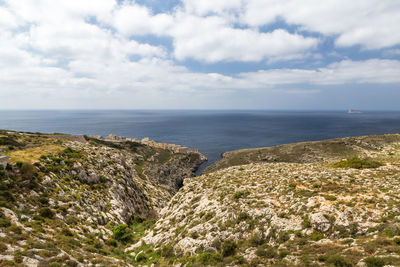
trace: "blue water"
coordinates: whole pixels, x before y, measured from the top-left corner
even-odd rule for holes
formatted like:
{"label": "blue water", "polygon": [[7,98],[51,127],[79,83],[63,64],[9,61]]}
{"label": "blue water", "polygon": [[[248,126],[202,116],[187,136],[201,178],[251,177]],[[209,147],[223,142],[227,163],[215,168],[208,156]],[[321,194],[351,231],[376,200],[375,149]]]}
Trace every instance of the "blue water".
{"label": "blue water", "polygon": [[232,150],[268,146],[294,142],[350,136],[389,133],[400,133],[400,112],[365,112],[361,114],[348,114],[344,111],[321,112],[291,111],[0,111],[0,129],[7,129],[36,132],[81,134],[92,135],[96,134],[105,136],[111,133],[121,136],[137,138],[149,137],[153,140],[178,144],[197,149],[208,157],[209,161],[205,166],[219,159],[221,153]]}

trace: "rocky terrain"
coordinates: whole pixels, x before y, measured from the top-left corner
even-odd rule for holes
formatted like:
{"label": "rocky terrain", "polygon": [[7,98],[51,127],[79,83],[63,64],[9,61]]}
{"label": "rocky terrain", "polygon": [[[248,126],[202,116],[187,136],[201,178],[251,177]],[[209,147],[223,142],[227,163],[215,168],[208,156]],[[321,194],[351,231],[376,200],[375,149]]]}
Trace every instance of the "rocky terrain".
{"label": "rocky terrain", "polygon": [[241,165],[258,162],[279,162],[306,163],[339,160],[343,158],[349,158],[358,156],[365,157],[387,145],[400,142],[400,134],[388,134],[386,135],[378,135],[351,137],[308,142],[302,142],[262,148],[237,150],[223,153],[222,159],[207,167],[204,172],[209,173],[214,171],[232,166]]}
{"label": "rocky terrain", "polygon": [[[159,220],[141,241],[127,248],[127,251],[146,264],[157,262],[168,264],[184,263],[189,265],[254,266],[400,266],[400,148],[399,135],[378,136],[351,138],[327,141],[327,145],[339,143],[351,144],[351,149],[345,148],[342,158],[338,149],[335,157],[327,158],[328,151],[323,152],[323,160],[313,159],[311,163],[289,163],[285,162],[263,163],[254,163],[226,168],[184,181],[184,186],[161,212]],[[292,147],[305,147],[303,143],[280,147],[280,149],[298,154],[298,161],[303,162],[308,157]],[[315,144],[323,151],[323,141]],[[164,257],[160,259],[154,252],[158,250]],[[346,156],[359,157],[346,160]],[[252,150],[256,155],[258,150]]]}
{"label": "rocky terrain", "polygon": [[188,179],[203,160],[201,154],[179,154],[133,142],[111,142],[79,136],[49,135],[0,131],[0,146],[11,161],[0,173],[0,266],[368,266],[400,266],[400,138],[399,134],[347,138],[285,145],[275,147],[227,152],[221,161],[211,166],[204,175]]}
{"label": "rocky terrain", "polygon": [[124,252],[125,245],[130,242],[134,242],[140,231],[133,233],[124,228],[142,228],[142,232],[153,223],[159,212],[179,189],[185,178],[193,176],[196,169],[204,160],[200,154],[180,154],[132,142],[114,143],[87,138],[64,135],[49,135],[0,131],[0,147],[10,160],[9,164],[0,170],[0,266],[32,266],[84,266],[97,264],[105,266],[124,266],[132,261]]}

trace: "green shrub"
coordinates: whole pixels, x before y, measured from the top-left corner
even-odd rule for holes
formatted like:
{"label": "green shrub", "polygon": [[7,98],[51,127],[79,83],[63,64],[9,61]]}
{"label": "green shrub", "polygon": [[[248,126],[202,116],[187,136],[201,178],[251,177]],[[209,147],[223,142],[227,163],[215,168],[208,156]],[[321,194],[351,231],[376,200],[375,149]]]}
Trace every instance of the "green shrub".
{"label": "green shrub", "polygon": [[242,221],[245,221],[251,218],[250,217],[246,212],[240,212],[237,217],[237,221],[236,219],[237,223],[238,223]]}
{"label": "green shrub", "polygon": [[246,191],[238,191],[234,193],[233,198],[236,200],[240,199],[240,198],[248,196],[250,194],[249,192],[245,190]]}
{"label": "green shrub", "polygon": [[22,228],[17,226],[18,225],[13,225],[9,227],[9,231],[10,230],[16,234],[22,234]]}
{"label": "green shrub", "polygon": [[160,248],[160,255],[165,258],[170,258],[175,256],[173,246],[169,245],[165,245]]}
{"label": "green shrub", "polygon": [[260,232],[255,232],[257,233],[253,233],[251,237],[249,239],[249,243],[252,245],[250,246],[256,247],[263,244],[267,240],[265,240]]}
{"label": "green shrub", "polygon": [[199,234],[196,232],[192,232],[190,235],[190,236],[192,239],[196,239],[199,238]]}
{"label": "green shrub", "polygon": [[395,244],[400,245],[400,238],[396,238],[393,240]]}
{"label": "green shrub", "polygon": [[205,266],[210,266],[208,265],[214,266],[223,261],[223,258],[221,254],[219,253],[212,253],[206,252],[198,255],[196,261],[201,264]]}
{"label": "green shrub", "polygon": [[147,256],[143,253],[141,253],[137,255],[135,259],[137,262],[141,262],[147,260]]}
{"label": "green shrub", "polygon": [[385,261],[381,258],[373,257],[369,257],[365,259],[364,260],[365,264],[366,262],[367,267],[383,267],[385,265]]}
{"label": "green shrub", "polygon": [[279,252],[279,258],[283,259],[284,258],[291,253],[289,252],[291,251],[286,250],[282,250],[280,251]]}
{"label": "green shrub", "polygon": [[324,196],[326,200],[333,201],[337,200],[338,199],[334,196],[330,195],[326,195]]}
{"label": "green shrub", "polygon": [[283,231],[283,232],[280,233],[278,238],[278,242],[280,243],[284,243],[290,239],[290,236],[288,232]]}
{"label": "green shrub", "polygon": [[140,216],[136,214],[135,214],[133,215],[132,215],[129,221],[129,224],[136,223],[142,223],[146,220]]}
{"label": "green shrub", "polygon": [[4,252],[8,249],[7,245],[3,242],[0,242],[0,253]]}
{"label": "green shrub", "polygon": [[327,258],[326,262],[333,265],[333,266],[340,267],[351,267],[353,264],[347,259],[342,256],[335,254],[336,255],[332,255]]}
{"label": "green shrub", "polygon": [[53,218],[55,214],[54,213],[50,208],[46,207],[42,208],[40,208],[39,211],[39,215],[45,218]]}
{"label": "green shrub", "polygon": [[35,173],[36,173],[36,169],[31,163],[25,162],[24,162],[20,168],[22,177],[25,179],[32,179]]}
{"label": "green shrub", "polygon": [[324,238],[324,235],[322,233],[318,233],[314,232],[311,234],[311,239],[315,241],[318,241]]}
{"label": "green shrub", "polygon": [[49,203],[49,199],[47,197],[43,196],[40,196],[42,197],[38,197],[40,198],[38,199],[41,204],[46,205]]}
{"label": "green shrub", "polygon": [[234,240],[229,239],[225,241],[224,241],[222,245],[222,254],[225,258],[227,256],[231,256],[235,255],[237,247],[237,245]]}
{"label": "green shrub", "polygon": [[125,224],[121,224],[119,225],[113,229],[113,237],[117,240],[121,241],[126,242],[130,241],[132,238],[132,236],[127,225]]}
{"label": "green shrub", "polygon": [[304,216],[306,217],[303,217],[302,226],[305,228],[311,228],[311,222],[308,216]]}
{"label": "green shrub", "polygon": [[383,163],[377,161],[373,161],[368,159],[352,158],[346,160],[334,163],[333,166],[337,168],[353,168],[358,169],[373,168],[377,168],[384,165],[383,164]]}
{"label": "green shrub", "polygon": [[269,258],[277,258],[278,256],[278,254],[276,250],[272,248],[268,248],[260,247],[256,250],[255,254],[260,257]]}
{"label": "green shrub", "polygon": [[9,219],[5,217],[5,216],[0,210],[0,227],[7,227],[11,226],[11,223]]}
{"label": "green shrub", "polygon": [[22,255],[15,255],[14,257],[14,261],[17,263],[22,263],[23,262],[23,258]]}
{"label": "green shrub", "polygon": [[400,235],[400,226],[397,224],[389,224],[384,231],[385,234],[389,237],[393,237],[399,235]]}

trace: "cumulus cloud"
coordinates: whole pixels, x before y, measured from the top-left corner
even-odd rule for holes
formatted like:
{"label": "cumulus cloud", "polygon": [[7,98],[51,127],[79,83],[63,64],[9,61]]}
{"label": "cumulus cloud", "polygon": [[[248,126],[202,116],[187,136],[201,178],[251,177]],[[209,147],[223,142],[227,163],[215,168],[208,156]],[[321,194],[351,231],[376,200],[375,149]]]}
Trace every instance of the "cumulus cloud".
{"label": "cumulus cloud", "polygon": [[245,11],[240,13],[242,23],[256,27],[272,23],[278,19],[283,19],[289,24],[298,25],[304,30],[315,32],[336,37],[336,46],[347,46],[360,45],[367,49],[377,49],[392,46],[400,43],[400,32],[395,29],[400,25],[400,6],[398,0],[371,0],[357,1],[335,0],[317,1],[319,0],[289,0],[285,1],[273,0],[247,0],[243,5]]}
{"label": "cumulus cloud", "polygon": [[333,63],[324,68],[320,68],[312,70],[302,69],[284,69],[262,70],[257,72],[243,73],[239,75],[242,78],[259,84],[260,88],[263,85],[301,84],[333,85],[355,83],[363,84],[364,83],[374,83],[378,84],[391,83],[400,83],[400,61],[396,60],[390,60],[370,59],[372,60],[360,61],[344,60],[339,62]]}
{"label": "cumulus cloud", "polygon": [[127,36],[134,35],[143,35],[150,34],[161,35],[165,35],[168,29],[173,23],[173,19],[170,15],[166,14],[161,14],[153,15],[147,7],[139,5],[135,3],[130,4],[126,3],[114,11],[112,25],[122,34]]}
{"label": "cumulus cloud", "polygon": [[[278,90],[281,85],[319,85],[364,84],[400,84],[400,60],[371,59],[359,61],[350,59],[327,64],[321,67],[289,67],[284,63],[294,59],[317,58],[324,64],[324,60],[318,50],[325,36],[333,36],[337,46],[349,46],[359,44],[366,49],[389,47],[385,51],[395,58],[398,54],[398,48],[392,46],[400,43],[399,33],[394,27],[399,24],[398,4],[393,1],[354,1],[345,3],[341,0],[328,0],[323,2],[310,0],[301,1],[255,0],[204,1],[182,0],[182,4],[165,13],[154,13],[150,7],[141,5],[134,1],[98,0],[77,1],[31,0],[4,0],[0,6],[0,105],[4,106],[12,93],[23,95],[27,93],[51,96],[60,100],[95,96],[105,102],[110,96],[119,97],[129,105],[129,97],[143,95],[163,101],[162,95],[223,95],[233,91],[260,90]],[[242,73],[226,71],[219,73],[215,70],[199,72],[193,71],[187,59],[195,60],[206,66],[222,62],[228,64],[257,63],[260,70]],[[297,30],[282,28],[262,28],[272,24],[278,19],[283,20]],[[290,89],[283,92],[287,94],[315,94],[321,90]],[[281,68],[268,69],[267,61],[281,64]],[[170,39],[172,47],[156,38]],[[305,31],[319,33],[319,35],[306,34]],[[116,101],[113,107],[120,107]],[[241,65],[236,65],[236,69],[241,69]]]}
{"label": "cumulus cloud", "polygon": [[[317,46],[319,40],[315,38],[307,38],[297,34],[291,34],[284,30],[279,29],[269,33],[261,33],[255,30],[249,29],[242,29],[232,28],[225,20],[215,16],[204,18],[193,16],[181,15],[176,19],[180,22],[171,30],[171,34],[174,38],[174,55],[179,60],[183,60],[187,58],[192,58],[201,61],[211,62],[228,61],[260,61],[266,58],[277,59],[282,58],[297,57],[306,51]],[[192,29],[196,29],[195,33]]]}

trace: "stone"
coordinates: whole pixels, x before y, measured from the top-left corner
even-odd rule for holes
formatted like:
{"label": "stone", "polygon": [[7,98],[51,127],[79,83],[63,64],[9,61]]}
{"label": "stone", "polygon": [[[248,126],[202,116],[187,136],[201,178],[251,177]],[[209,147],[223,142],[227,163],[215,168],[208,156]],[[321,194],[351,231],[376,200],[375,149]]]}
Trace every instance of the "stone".
{"label": "stone", "polygon": [[310,221],[313,228],[314,229],[321,232],[325,232],[328,231],[331,226],[331,225],[328,219],[321,213],[314,213],[310,215]]}
{"label": "stone", "polygon": [[9,157],[5,156],[0,156],[0,167],[1,165],[4,169],[6,167],[9,162]]}

